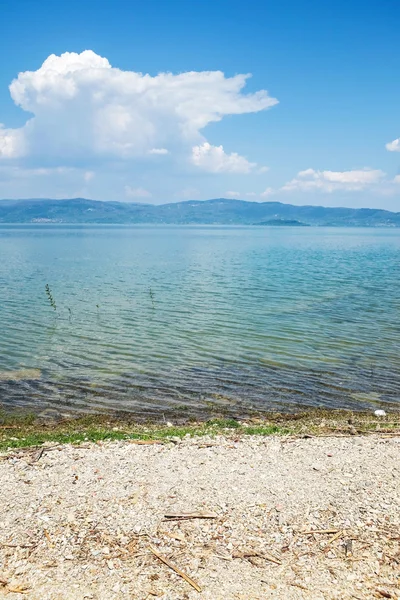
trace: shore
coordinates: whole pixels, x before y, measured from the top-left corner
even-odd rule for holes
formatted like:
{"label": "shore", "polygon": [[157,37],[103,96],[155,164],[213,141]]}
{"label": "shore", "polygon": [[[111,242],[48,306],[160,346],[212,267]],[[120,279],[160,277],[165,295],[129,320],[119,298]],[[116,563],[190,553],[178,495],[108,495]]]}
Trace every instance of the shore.
{"label": "shore", "polygon": [[[222,600],[303,599],[400,598],[399,572],[400,484],[398,415],[377,419],[373,415],[315,414],[295,420],[258,423],[217,423],[155,426],[119,424],[99,416],[83,423],[34,424],[3,424],[3,439],[18,446],[0,455],[0,596],[10,594],[14,599],[53,600],[186,599]],[[40,446],[25,443],[45,434],[49,438]],[[53,438],[63,435],[76,436],[67,443]],[[112,434],[126,437],[111,440]]]}
{"label": "shore", "polygon": [[61,418],[59,414],[54,419],[51,411],[46,418],[21,411],[12,413],[0,412],[0,453],[13,448],[38,447],[46,442],[79,444],[85,442],[113,441],[134,439],[141,440],[159,439],[164,441],[180,439],[186,436],[200,436],[221,434],[225,436],[256,435],[260,436],[279,435],[309,436],[322,435],[369,435],[373,433],[400,433],[400,411],[390,412],[383,417],[378,417],[372,412],[355,412],[347,410],[330,410],[319,408],[287,413],[275,412],[249,415],[245,418],[228,418],[222,414],[216,414],[214,419],[199,421],[181,416],[172,417],[170,422],[167,418],[145,422],[132,413],[77,414],[74,418]]}

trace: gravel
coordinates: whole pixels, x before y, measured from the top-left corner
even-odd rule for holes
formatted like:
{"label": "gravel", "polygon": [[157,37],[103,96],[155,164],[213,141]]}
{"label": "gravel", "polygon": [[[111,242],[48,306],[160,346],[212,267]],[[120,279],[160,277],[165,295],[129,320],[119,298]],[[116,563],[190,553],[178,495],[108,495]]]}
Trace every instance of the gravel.
{"label": "gravel", "polygon": [[[10,594],[13,599],[52,600],[187,599],[212,600],[303,599],[400,598],[400,485],[400,437],[371,436],[365,437],[317,437],[306,439],[275,437],[201,437],[155,445],[142,445],[126,442],[105,442],[76,447],[69,445],[47,446],[44,450],[12,451],[0,458],[0,596]],[[166,513],[215,512],[215,519],[165,520]],[[200,593],[150,551],[150,547],[182,571],[202,589]],[[329,529],[330,533],[304,533]]]}

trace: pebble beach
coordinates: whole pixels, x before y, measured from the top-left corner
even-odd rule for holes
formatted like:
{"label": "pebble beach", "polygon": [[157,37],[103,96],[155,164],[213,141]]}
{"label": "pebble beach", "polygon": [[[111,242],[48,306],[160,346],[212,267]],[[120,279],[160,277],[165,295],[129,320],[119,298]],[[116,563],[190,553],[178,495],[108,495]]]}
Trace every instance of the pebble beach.
{"label": "pebble beach", "polygon": [[0,597],[37,600],[195,599],[212,600],[311,599],[315,600],[342,599],[400,598],[400,484],[400,435],[373,434],[368,436],[268,436],[208,436],[156,443],[126,441],[87,443],[79,446],[47,443],[40,449],[14,449],[0,456]]}

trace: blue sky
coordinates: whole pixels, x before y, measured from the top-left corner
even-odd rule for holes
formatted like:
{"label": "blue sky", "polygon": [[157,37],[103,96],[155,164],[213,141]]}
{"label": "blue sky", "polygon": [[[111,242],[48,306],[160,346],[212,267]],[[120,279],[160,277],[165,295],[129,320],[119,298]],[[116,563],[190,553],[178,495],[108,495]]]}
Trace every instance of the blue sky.
{"label": "blue sky", "polygon": [[15,0],[11,2],[0,0],[1,30],[0,53],[0,198],[83,196],[98,199],[156,203],[218,197],[314,204],[381,207],[400,211],[400,58],[399,45],[400,3],[396,0],[354,0],[206,1],[175,0],[58,2]]}

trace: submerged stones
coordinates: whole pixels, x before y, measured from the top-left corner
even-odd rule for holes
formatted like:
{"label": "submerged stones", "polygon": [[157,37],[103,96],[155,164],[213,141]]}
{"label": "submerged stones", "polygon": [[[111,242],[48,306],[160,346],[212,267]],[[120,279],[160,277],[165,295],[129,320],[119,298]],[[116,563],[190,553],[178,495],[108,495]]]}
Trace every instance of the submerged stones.
{"label": "submerged stones", "polygon": [[35,380],[40,379],[41,375],[41,371],[39,369],[27,368],[26,369],[12,370],[0,370],[0,381],[12,381],[31,380]]}

